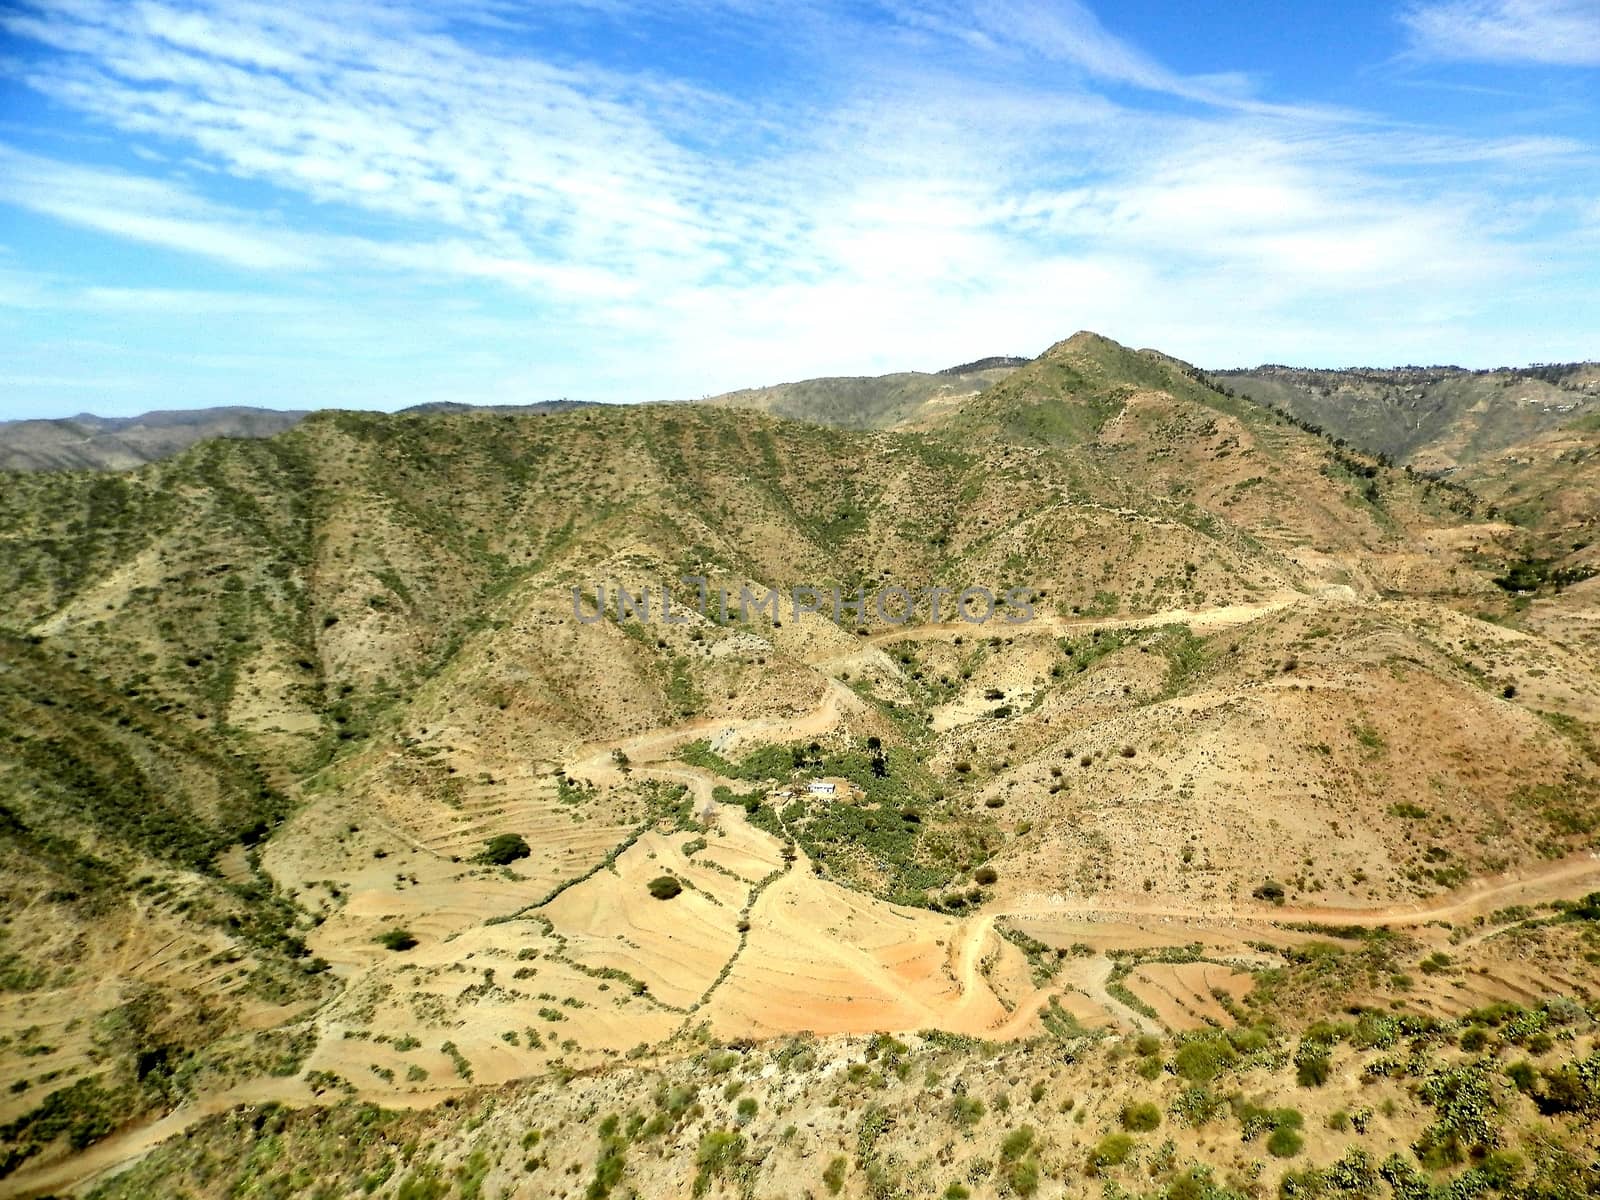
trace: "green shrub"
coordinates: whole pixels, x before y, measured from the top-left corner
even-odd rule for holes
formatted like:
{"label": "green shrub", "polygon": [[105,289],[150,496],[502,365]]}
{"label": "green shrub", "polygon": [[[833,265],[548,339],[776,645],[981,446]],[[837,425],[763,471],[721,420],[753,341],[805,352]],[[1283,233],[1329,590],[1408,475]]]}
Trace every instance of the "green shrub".
{"label": "green shrub", "polygon": [[1132,1155],[1136,1145],[1132,1138],[1125,1133],[1115,1133],[1105,1136],[1090,1152],[1086,1165],[1086,1174],[1093,1176],[1098,1174],[1105,1168],[1121,1165]]}
{"label": "green shrub", "polygon": [[1296,1082],[1302,1087],[1320,1087],[1326,1083],[1331,1073],[1331,1059],[1325,1048],[1303,1045],[1296,1059]]}
{"label": "green shrub", "polygon": [[1186,1041],[1175,1053],[1173,1063],[1176,1073],[1182,1078],[1192,1083],[1210,1083],[1223,1070],[1237,1061],[1238,1053],[1228,1039],[1213,1035]]}
{"label": "green shrub", "polygon": [[703,1136],[696,1154],[697,1173],[693,1183],[693,1195],[697,1197],[704,1195],[709,1189],[713,1181],[721,1177],[726,1170],[742,1156],[744,1148],[744,1138],[735,1132],[723,1130],[711,1130]]}
{"label": "green shrub", "polygon": [[683,892],[683,885],[678,879],[670,875],[663,875],[650,881],[647,886],[650,893],[656,899],[666,901],[674,898]]}
{"label": "green shrub", "polygon": [[450,1184],[441,1177],[440,1167],[430,1163],[418,1168],[402,1180],[396,1193],[397,1200],[439,1200],[450,1192]]}
{"label": "green shrub", "polygon": [[1269,879],[1252,891],[1253,897],[1279,905],[1284,903],[1286,895],[1286,890],[1283,884],[1275,880]]}
{"label": "green shrub", "polygon": [[823,1180],[830,1194],[838,1195],[842,1190],[848,1165],[848,1161],[844,1155],[837,1155],[832,1159],[823,1173]]}
{"label": "green shrub", "polygon": [[417,938],[407,930],[398,928],[384,931],[373,940],[391,951],[406,951],[415,947],[418,943]]}
{"label": "green shrub", "polygon": [[1123,1128],[1131,1132],[1151,1132],[1161,1125],[1161,1114],[1159,1108],[1151,1102],[1124,1104],[1119,1117]]}
{"label": "green shrub", "polygon": [[1304,1140],[1298,1131],[1286,1125],[1281,1125],[1270,1134],[1266,1144],[1268,1152],[1277,1157],[1284,1158],[1296,1156],[1303,1148]]}
{"label": "green shrub", "polygon": [[984,1116],[986,1109],[982,1101],[974,1097],[964,1096],[957,1096],[952,1104],[952,1119],[959,1125],[966,1127],[974,1125]]}
{"label": "green shrub", "polygon": [[1003,1175],[1011,1191],[1017,1195],[1027,1197],[1036,1194],[1040,1180],[1040,1167],[1036,1158],[1029,1157],[1003,1165]]}
{"label": "green shrub", "polygon": [[1033,1127],[1025,1125],[1006,1136],[1001,1145],[1001,1157],[1004,1162],[1018,1160],[1026,1156],[1034,1146],[1036,1135]]}

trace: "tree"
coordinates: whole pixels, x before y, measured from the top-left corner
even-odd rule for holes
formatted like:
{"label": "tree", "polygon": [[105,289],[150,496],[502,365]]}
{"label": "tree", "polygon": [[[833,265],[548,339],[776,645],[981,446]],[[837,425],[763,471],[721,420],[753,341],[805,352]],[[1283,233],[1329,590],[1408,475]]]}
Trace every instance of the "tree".
{"label": "tree", "polygon": [[1256,898],[1280,905],[1284,902],[1286,895],[1285,885],[1270,879],[1252,891],[1252,895]]}
{"label": "tree", "polygon": [[531,855],[531,849],[528,844],[520,835],[507,833],[495,836],[487,842],[485,848],[477,857],[478,861],[492,865],[503,866]]}
{"label": "tree", "polygon": [[683,889],[681,882],[673,876],[663,875],[649,882],[647,886],[651,895],[659,900],[670,900],[679,895]]}

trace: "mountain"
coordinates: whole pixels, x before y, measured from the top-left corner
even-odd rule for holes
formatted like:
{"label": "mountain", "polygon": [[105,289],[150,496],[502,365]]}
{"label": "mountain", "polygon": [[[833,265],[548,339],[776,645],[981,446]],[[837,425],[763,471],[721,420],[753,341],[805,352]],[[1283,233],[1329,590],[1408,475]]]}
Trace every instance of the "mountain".
{"label": "mountain", "polygon": [[1470,372],[1456,367],[1416,367],[1323,371],[1274,366],[1214,373],[1214,381],[1245,396],[1273,406],[1372,452],[1432,473],[1465,466],[1600,411],[1600,362]]}
{"label": "mountain", "polygon": [[[197,443],[214,438],[268,438],[297,426],[309,413],[241,407],[210,408],[152,412],[129,418],[105,418],[84,414],[72,418],[0,421],[0,471],[93,470],[121,471],[171,457]],[[518,406],[495,406],[499,411],[534,414],[585,406],[580,402],[561,400]],[[481,406],[435,401],[405,411],[467,411]]]}
{"label": "mountain", "polygon": [[268,437],[293,428],[307,413],[236,407],[151,412],[133,418],[103,418],[85,414],[73,418],[50,420],[21,420],[0,422],[0,469],[9,471],[77,469],[124,470],[171,456],[201,440],[223,437]]}
{"label": "mountain", "polygon": [[[313,415],[271,439],[213,439],[127,473],[11,473],[0,490],[0,719],[0,982],[0,1194],[555,1195],[1000,1194],[1092,1185],[1178,1196],[1433,1194],[1563,1195],[1596,1151],[1595,995],[1600,993],[1600,580],[1537,574],[1510,505],[1339,444],[1165,356],[1081,332],[956,402],[921,404],[910,427],[853,430],[723,403]],[[1515,503],[1556,505],[1530,462]]]}
{"label": "mountain", "polygon": [[904,372],[874,377],[827,377],[730,392],[701,402],[711,406],[754,410],[786,418],[856,430],[916,427],[960,406],[963,402],[1010,375],[1030,360],[1013,357],[992,357],[932,373]]}
{"label": "mountain", "polygon": [[1313,371],[1273,366],[1215,375],[1216,385],[1276,408],[1353,445],[1430,475],[1450,478],[1497,504],[1526,535],[1522,554],[1547,572],[1592,573],[1600,564],[1590,548],[1600,537],[1600,510],[1593,502],[1596,486],[1595,448],[1600,444],[1600,362],[1483,371],[1411,367],[1388,370]]}

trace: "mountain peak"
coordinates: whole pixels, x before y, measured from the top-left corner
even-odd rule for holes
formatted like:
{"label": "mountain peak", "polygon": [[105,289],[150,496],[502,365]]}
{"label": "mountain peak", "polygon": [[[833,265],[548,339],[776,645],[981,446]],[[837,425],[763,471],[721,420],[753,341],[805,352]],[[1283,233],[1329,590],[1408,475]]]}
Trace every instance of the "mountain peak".
{"label": "mountain peak", "polygon": [[1109,350],[1127,352],[1128,348],[1113,340],[1091,330],[1084,329],[1076,332],[1069,337],[1052,345],[1040,358],[1045,358],[1071,352],[1084,353],[1094,353]]}

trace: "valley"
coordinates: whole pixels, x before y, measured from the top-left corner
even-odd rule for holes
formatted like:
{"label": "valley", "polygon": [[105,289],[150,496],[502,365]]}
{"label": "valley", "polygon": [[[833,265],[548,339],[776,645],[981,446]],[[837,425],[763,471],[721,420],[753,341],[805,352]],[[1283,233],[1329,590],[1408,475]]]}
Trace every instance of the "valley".
{"label": "valley", "polygon": [[[1308,429],[1165,356],[1079,333],[1033,360],[901,388],[886,413],[839,417],[857,389],[790,389],[771,415],[738,402],[524,412],[318,413],[268,440],[207,442],[128,474],[17,473],[0,496],[10,616],[0,638],[0,838],[6,905],[0,936],[0,1196],[244,1194],[497,1195],[1081,1195],[1428,1194],[1414,1188],[1495,1190],[1490,1165],[1533,1189],[1581,1177],[1600,1101],[1592,1005],[1600,988],[1600,581],[1579,571],[1502,586],[1547,525]],[[1039,601],[1026,624],[692,615],[686,625],[572,618],[571,588],[687,576],[730,587],[1029,586]],[[1496,1115],[1475,1125],[1450,1105],[1463,1088]]]}

